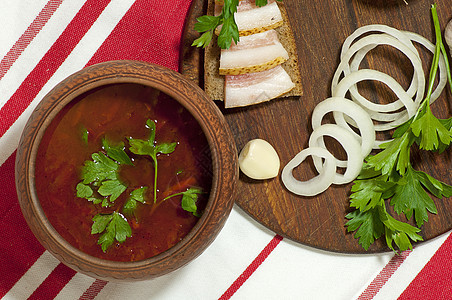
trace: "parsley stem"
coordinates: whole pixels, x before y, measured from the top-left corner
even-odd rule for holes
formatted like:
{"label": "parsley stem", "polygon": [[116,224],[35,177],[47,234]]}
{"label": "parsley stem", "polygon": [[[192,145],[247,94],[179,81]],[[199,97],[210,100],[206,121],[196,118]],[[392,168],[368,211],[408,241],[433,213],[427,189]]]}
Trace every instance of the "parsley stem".
{"label": "parsley stem", "polygon": [[157,178],[158,170],[157,160],[156,156],[155,159],[153,156],[154,164],[154,203],[158,202],[157,201]]}
{"label": "parsley stem", "polygon": [[436,43],[435,48],[435,55],[439,56],[437,58],[439,61],[439,57],[440,53],[444,54],[443,55],[444,60],[446,68],[449,85],[452,92],[452,78],[449,61],[448,62],[448,57],[442,38],[441,30],[438,17],[436,8],[436,4],[433,4],[431,8],[432,16],[435,32]]}
{"label": "parsley stem", "polygon": [[452,78],[450,66],[446,50],[444,46],[444,43],[441,43],[441,51],[443,55],[446,68],[448,81],[449,82],[449,86],[452,93]]}
{"label": "parsley stem", "polygon": [[431,9],[434,26],[435,32],[435,39],[436,41],[434,55],[432,64],[429,76],[429,83],[427,93],[427,95],[424,101],[425,101],[429,100],[433,89],[434,79],[435,78],[437,73],[439,60],[441,52],[441,48],[440,46],[442,42],[441,36],[441,32],[435,4],[433,4]]}
{"label": "parsley stem", "polygon": [[163,199],[162,202],[167,200],[168,199],[169,199],[176,196],[183,195],[184,193],[182,192],[178,192],[180,193],[176,193],[168,196]]}
{"label": "parsley stem", "polygon": [[[429,77],[427,93],[424,99],[420,105],[414,117],[413,118],[413,122],[420,116],[420,112],[424,110],[424,107],[429,106],[434,84],[435,78],[437,74],[439,66],[439,60],[442,52],[446,66],[447,74],[449,79],[449,83],[452,84],[450,77],[450,70],[447,55],[444,55],[445,51],[443,43],[442,44],[441,30],[438,17],[436,8],[436,4],[431,5],[431,10],[434,27],[435,33],[435,41],[436,39],[434,54],[429,74]],[[443,47],[444,51],[441,51]]]}

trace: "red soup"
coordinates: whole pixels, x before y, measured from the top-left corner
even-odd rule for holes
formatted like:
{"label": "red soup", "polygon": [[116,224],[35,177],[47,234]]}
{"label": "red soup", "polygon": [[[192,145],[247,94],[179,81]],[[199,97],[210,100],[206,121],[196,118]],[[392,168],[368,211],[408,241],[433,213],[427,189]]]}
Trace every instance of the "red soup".
{"label": "red soup", "polygon": [[188,111],[170,97],[150,87],[137,84],[122,84],[107,86],[85,93],[67,105],[54,119],[46,130],[37,152],[35,175],[38,198],[50,222],[60,235],[76,248],[95,257],[117,261],[136,261],[154,256],[174,246],[193,228],[202,213],[209,195],[212,177],[210,149],[201,128]]}

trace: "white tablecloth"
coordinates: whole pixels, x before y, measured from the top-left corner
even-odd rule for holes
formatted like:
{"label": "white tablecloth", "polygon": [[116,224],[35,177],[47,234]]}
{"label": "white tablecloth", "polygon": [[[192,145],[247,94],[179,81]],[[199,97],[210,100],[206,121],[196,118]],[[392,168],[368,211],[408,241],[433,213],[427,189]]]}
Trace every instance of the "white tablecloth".
{"label": "white tablecloth", "polygon": [[155,63],[177,70],[183,23],[191,2],[184,0],[155,1],[151,0],[2,0],[0,4],[0,130],[0,248],[0,297],[7,299],[75,299],[230,299],[387,299],[452,299],[452,237],[450,232],[396,256],[392,253],[360,255],[339,254],[315,249],[279,237],[250,218],[235,206],[224,228],[210,247],[192,263],[168,275],[152,280],[133,283],[103,282],[75,272],[60,263],[35,240],[22,217],[17,201],[14,184],[14,165],[15,153],[22,130],[33,109],[48,91],[64,78],[88,65],[112,59],[136,59]]}

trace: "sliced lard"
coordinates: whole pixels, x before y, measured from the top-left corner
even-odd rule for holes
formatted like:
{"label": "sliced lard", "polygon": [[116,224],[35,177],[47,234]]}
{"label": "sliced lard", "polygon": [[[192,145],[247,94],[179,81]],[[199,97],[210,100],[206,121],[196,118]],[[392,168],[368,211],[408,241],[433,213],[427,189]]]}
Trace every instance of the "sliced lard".
{"label": "sliced lard", "polygon": [[278,97],[292,90],[295,86],[290,77],[281,65],[279,65],[274,68],[265,71],[240,75],[231,75],[225,76],[225,108],[240,107],[264,102]]}
{"label": "sliced lard", "polygon": [[230,48],[221,50],[219,73],[222,75],[236,75],[267,70],[285,62],[289,57],[289,55],[279,40],[276,30],[270,30],[260,33],[254,34],[249,36],[241,37],[239,42],[236,44],[232,44]]}
{"label": "sliced lard", "polygon": [[[267,5],[260,7],[256,6],[254,0],[246,0],[244,1],[240,1],[239,5],[235,14],[235,20],[239,31],[239,35],[242,36],[250,35],[279,27],[283,24],[283,19],[278,4],[274,1],[269,1]],[[215,5],[215,15],[221,14],[222,9],[222,5]],[[215,33],[219,34],[222,26],[221,25],[216,28]]]}

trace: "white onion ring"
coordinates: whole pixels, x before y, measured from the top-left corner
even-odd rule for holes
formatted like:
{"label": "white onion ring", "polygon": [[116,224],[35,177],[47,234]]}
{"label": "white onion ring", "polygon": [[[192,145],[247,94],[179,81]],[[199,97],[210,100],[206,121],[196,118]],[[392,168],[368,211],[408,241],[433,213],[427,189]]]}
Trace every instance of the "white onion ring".
{"label": "white onion ring", "polygon": [[[354,180],[359,174],[361,170],[364,158],[361,153],[361,145],[355,138],[350,131],[335,124],[324,124],[313,131],[309,139],[309,147],[318,147],[320,138],[324,136],[330,136],[338,141],[347,153],[347,166],[344,174],[335,173],[333,181],[334,184],[345,184]],[[322,159],[313,156],[314,165],[319,173],[323,170]]]}
{"label": "white onion ring", "polygon": [[[434,102],[439,97],[447,83],[447,74],[444,56],[440,52],[439,69],[439,81],[430,98],[430,104]],[[407,31],[400,31],[399,33],[406,36],[410,41],[408,46],[412,46],[411,41],[418,43],[431,52],[434,53],[435,49],[435,45],[427,39],[419,34]],[[350,66],[350,71],[353,72],[358,70],[360,64],[367,53],[378,45],[368,45],[359,50],[354,56]],[[386,122],[396,120],[404,116],[404,112],[389,114],[373,114],[369,112],[374,120]],[[417,86],[415,79],[414,72],[412,80],[407,92],[412,98],[415,95]],[[350,89],[352,100],[357,91],[355,86]],[[424,94],[424,91],[418,91],[419,94]],[[423,72],[421,76],[425,76]],[[402,41],[403,43],[407,42]],[[343,52],[344,54],[344,47]]]}
{"label": "white onion ring", "polygon": [[[321,193],[327,189],[332,184],[336,170],[335,158],[329,151],[323,148],[315,147],[311,147],[304,149],[300,152],[283,168],[281,176],[282,181],[288,190],[298,195],[305,196],[313,196]],[[305,160],[309,156],[326,159],[321,170],[318,175],[306,181],[300,181],[294,178],[292,171]]]}
{"label": "white onion ring", "polygon": [[[369,51],[378,46],[379,45],[368,45],[359,50],[354,56],[353,59],[350,64],[350,71],[353,72],[358,70],[360,65],[362,61]],[[409,96],[412,97],[418,92],[418,85],[416,80],[416,76],[415,72],[413,72],[413,76],[409,87],[406,91]],[[352,98],[356,93],[360,93],[357,90],[356,86],[355,86],[350,90]],[[422,69],[422,76],[424,76],[424,73]]]}
{"label": "white onion ring", "polygon": [[[362,157],[366,157],[372,150],[376,136],[373,122],[365,110],[359,105],[352,101],[342,97],[331,97],[321,102],[314,108],[311,119],[313,131],[321,126],[322,120],[325,115],[330,112],[340,112],[345,114],[352,118],[356,123],[361,135],[357,137],[361,144],[361,151]],[[336,162],[337,166],[342,167],[346,167],[348,162],[337,159]],[[321,147],[326,148],[323,139],[319,139],[318,143],[319,143]],[[354,133],[349,126],[344,127]]]}
{"label": "white onion ring", "polygon": [[414,50],[416,49],[409,38],[401,31],[392,27],[386,25],[380,24],[373,24],[369,25],[362,26],[358,28],[350,35],[346,39],[343,44],[341,52],[341,59],[344,54],[348,50],[355,39],[360,36],[366,33],[371,32],[380,32],[388,34],[394,37],[403,43],[407,46]]}
{"label": "white onion ring", "polygon": [[[332,95],[335,96],[336,85],[338,84],[339,78],[342,73],[346,76],[351,73],[350,66],[347,64],[354,54],[363,48],[369,45],[390,45],[398,49],[407,56],[413,65],[414,71],[414,75],[417,80],[417,88],[416,97],[414,101],[418,106],[424,97],[425,85],[424,73],[418,51],[414,52],[408,47],[397,39],[385,34],[381,34],[377,35],[373,35],[367,36],[358,41],[350,47],[347,52],[345,52],[337,69],[333,77],[332,84]],[[405,103],[401,103],[400,99],[388,104],[383,105],[370,102],[359,94],[355,88],[350,87],[350,91],[353,92],[353,96],[357,101],[363,105],[363,103],[368,103],[366,107],[371,110],[379,112],[385,112],[394,111],[400,108],[402,108]]]}
{"label": "white onion ring", "polygon": [[[382,72],[369,69],[361,69],[348,75],[341,80],[337,86],[334,95],[338,97],[344,97],[350,87],[358,82],[365,80],[376,80],[385,83],[397,96],[405,106],[408,113],[406,116],[389,123],[375,125],[375,130],[379,131],[391,129],[399,125],[408,120],[408,118],[412,116],[416,113],[417,107],[406,92],[394,78]],[[334,113],[335,122],[345,128],[349,127],[342,113]],[[371,109],[372,105],[368,105],[365,103],[359,103],[365,105],[365,109]],[[379,106],[383,107],[385,106],[381,105]]]}
{"label": "white onion ring", "polygon": [[[370,32],[379,32],[393,37],[410,49],[413,53],[418,54],[417,50],[414,46],[410,38],[405,35],[404,32],[389,26],[381,24],[372,24],[368,25],[362,26],[357,29],[350,35],[346,39],[343,44],[340,56],[342,60],[348,50],[349,51],[351,44],[360,36]],[[365,46],[356,53],[353,61],[350,66],[352,71],[358,70],[359,65],[364,57],[367,53],[379,44],[370,44]],[[415,92],[411,89],[416,89],[417,87],[415,83],[415,73],[414,71],[412,81],[409,88],[407,92],[410,96],[414,96]],[[420,68],[421,74],[423,78],[423,70],[424,69]]]}
{"label": "white onion ring", "polygon": [[[446,68],[445,59],[441,51],[440,53],[439,68],[439,81],[434,91],[432,92],[430,100],[430,104],[432,103],[439,97],[447,83],[447,72]],[[428,50],[433,53],[435,52],[435,45],[426,38],[416,33],[405,31],[402,32],[409,37],[413,41],[423,46]]]}

